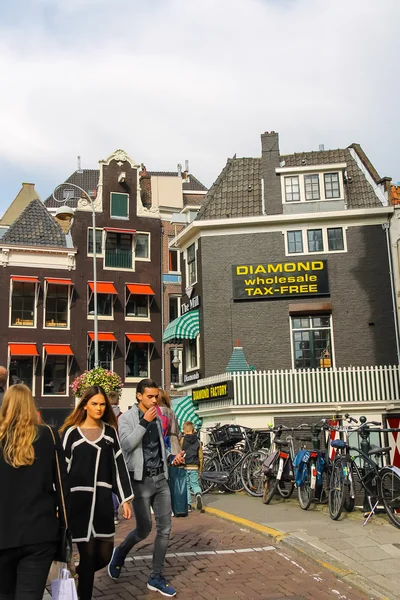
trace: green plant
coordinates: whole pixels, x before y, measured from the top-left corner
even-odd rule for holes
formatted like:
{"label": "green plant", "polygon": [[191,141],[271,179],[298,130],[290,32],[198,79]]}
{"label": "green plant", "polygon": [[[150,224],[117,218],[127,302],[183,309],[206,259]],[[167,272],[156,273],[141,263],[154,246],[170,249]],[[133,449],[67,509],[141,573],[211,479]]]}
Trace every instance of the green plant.
{"label": "green plant", "polygon": [[114,372],[101,367],[97,367],[89,371],[86,371],[77,377],[70,386],[77,397],[82,397],[84,391],[92,386],[97,385],[101,386],[105,391],[107,393],[111,391],[116,391],[120,392],[123,386],[120,376]]}

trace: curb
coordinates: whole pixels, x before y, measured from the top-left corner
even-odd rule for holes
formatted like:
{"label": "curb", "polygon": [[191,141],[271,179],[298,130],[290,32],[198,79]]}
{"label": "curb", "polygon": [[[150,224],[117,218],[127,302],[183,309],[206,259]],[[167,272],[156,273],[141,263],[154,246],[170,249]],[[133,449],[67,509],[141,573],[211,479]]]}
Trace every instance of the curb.
{"label": "curb", "polygon": [[232,514],[218,509],[204,506],[204,511],[209,514],[222,519],[236,524],[267,536],[275,542],[286,546],[311,560],[320,566],[328,570],[338,578],[343,580],[369,595],[372,593],[377,600],[397,600],[393,595],[389,597],[382,594],[380,589],[374,583],[367,580],[354,571],[346,567],[337,561],[333,560],[329,562],[323,559],[319,550],[310,544],[291,535],[278,530]]}

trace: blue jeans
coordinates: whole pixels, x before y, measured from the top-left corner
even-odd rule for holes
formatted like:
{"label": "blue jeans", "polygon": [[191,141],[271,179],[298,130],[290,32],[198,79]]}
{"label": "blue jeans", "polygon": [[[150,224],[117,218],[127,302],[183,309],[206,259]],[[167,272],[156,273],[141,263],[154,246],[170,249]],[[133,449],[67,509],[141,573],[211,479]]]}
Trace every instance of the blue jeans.
{"label": "blue jeans", "polygon": [[188,504],[191,505],[191,488],[193,493],[196,497],[197,494],[201,494],[201,489],[199,483],[199,470],[194,470],[186,469],[187,487],[188,500]]}
{"label": "blue jeans", "polygon": [[121,558],[125,559],[129,551],[139,542],[147,538],[151,531],[152,527],[151,507],[153,507],[157,532],[154,544],[152,568],[152,577],[162,574],[169,541],[169,537],[171,529],[171,499],[169,485],[163,474],[153,477],[144,476],[143,481],[135,481],[131,473],[131,482],[134,495],[133,506],[136,522],[136,529],[129,533],[128,535],[118,548],[118,553]]}

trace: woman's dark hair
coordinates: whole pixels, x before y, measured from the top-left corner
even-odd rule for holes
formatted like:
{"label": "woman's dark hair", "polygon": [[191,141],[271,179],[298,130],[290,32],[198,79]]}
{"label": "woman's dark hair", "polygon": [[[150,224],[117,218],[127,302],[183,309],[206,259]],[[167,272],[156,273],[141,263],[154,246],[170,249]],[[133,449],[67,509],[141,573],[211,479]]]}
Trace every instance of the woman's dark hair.
{"label": "woman's dark hair", "polygon": [[137,384],[136,393],[136,394],[141,393],[139,394],[143,394],[145,389],[148,388],[154,388],[158,389],[159,388],[158,384],[155,380],[147,378],[148,379],[143,379]]}
{"label": "woman's dark hair", "polygon": [[68,416],[60,430],[61,435],[68,427],[79,426],[86,418],[86,413],[85,408],[90,399],[96,395],[101,394],[104,398],[106,407],[102,419],[102,421],[110,425],[115,428],[117,428],[117,420],[110,402],[104,389],[101,386],[95,385],[87,389],[84,393],[80,401],[70,416]]}

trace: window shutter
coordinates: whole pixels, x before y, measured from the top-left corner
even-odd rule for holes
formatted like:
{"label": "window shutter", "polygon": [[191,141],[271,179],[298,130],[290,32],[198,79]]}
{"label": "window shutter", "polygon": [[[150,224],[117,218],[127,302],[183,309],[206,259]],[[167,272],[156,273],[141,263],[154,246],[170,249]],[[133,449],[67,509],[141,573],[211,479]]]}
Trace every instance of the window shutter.
{"label": "window shutter", "polygon": [[128,217],[128,200],[129,196],[127,194],[111,193],[111,217]]}

